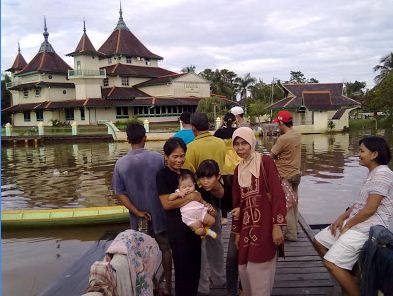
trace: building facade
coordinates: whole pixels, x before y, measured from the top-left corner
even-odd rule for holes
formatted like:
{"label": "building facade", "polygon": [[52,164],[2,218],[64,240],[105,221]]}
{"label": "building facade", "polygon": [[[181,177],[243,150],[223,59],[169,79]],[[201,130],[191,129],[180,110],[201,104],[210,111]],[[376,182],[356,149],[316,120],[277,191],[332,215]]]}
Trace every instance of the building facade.
{"label": "building facade", "polygon": [[[7,70],[10,74],[11,81],[6,84],[12,95],[12,106],[1,111],[11,113],[14,126],[36,126],[40,121],[46,126],[52,125],[55,121],[64,122],[76,121],[78,125],[93,125],[105,121],[111,121],[126,120],[132,117],[137,117],[142,120],[147,119],[151,121],[176,121],[179,115],[185,111],[195,112],[198,102],[203,98],[210,97],[210,85],[208,81],[194,73],[178,73],[159,67],[159,63],[163,58],[147,49],[129,29],[123,19],[121,7],[118,23],[108,38],[98,50],[95,49],[86,32],[84,23],[83,34],[75,50],[67,55],[73,57],[74,61],[73,69],[57,54],[48,39],[49,35],[46,23],[44,19],[44,40],[36,56],[27,64],[19,49],[14,64]],[[229,105],[230,101],[221,99]]]}
{"label": "building facade", "polygon": [[342,131],[349,127],[349,112],[360,107],[360,103],[350,98],[343,95],[343,83],[307,83],[305,84],[284,84],[282,87],[286,93],[286,97],[268,107],[268,109],[275,110],[287,110],[292,112],[294,125],[295,129],[302,133],[324,133],[330,131]]}

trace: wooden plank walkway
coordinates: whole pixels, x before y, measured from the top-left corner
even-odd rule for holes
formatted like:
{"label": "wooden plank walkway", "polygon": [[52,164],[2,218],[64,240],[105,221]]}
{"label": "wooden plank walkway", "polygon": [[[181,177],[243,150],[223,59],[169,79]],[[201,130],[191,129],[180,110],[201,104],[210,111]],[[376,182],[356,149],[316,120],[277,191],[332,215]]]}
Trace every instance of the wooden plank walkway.
{"label": "wooden plank walkway", "polygon": [[[341,295],[335,287],[335,283],[324,266],[321,259],[313,247],[310,238],[314,236],[312,231],[305,222],[303,218],[300,218],[299,227],[298,242],[285,242],[285,258],[279,258],[272,295]],[[119,231],[114,231],[105,235],[107,236],[100,239],[91,249],[72,265],[69,268],[59,279],[59,280],[38,295],[45,296],[79,295],[83,294],[88,284],[88,279],[90,267],[94,261],[102,259],[108,246]],[[226,259],[230,230],[230,220],[228,224],[223,226],[223,233],[222,237],[224,245],[224,259]],[[227,295],[226,288],[212,288],[209,295],[214,296],[222,296]],[[173,274],[173,283],[172,287],[174,287],[174,271]],[[174,289],[172,295],[174,295]]]}
{"label": "wooden plank walkway", "polygon": [[[279,258],[276,273],[274,287],[271,295],[336,295],[335,283],[331,276],[323,264],[322,260],[314,248],[311,241],[311,237],[313,237],[313,233],[303,218],[300,216],[298,229],[299,233],[297,242],[285,242],[285,258]],[[223,226],[223,233],[222,237],[224,242],[225,258],[230,234],[230,220],[227,225]],[[225,289],[216,289],[212,288],[209,295],[216,296],[227,295]]]}

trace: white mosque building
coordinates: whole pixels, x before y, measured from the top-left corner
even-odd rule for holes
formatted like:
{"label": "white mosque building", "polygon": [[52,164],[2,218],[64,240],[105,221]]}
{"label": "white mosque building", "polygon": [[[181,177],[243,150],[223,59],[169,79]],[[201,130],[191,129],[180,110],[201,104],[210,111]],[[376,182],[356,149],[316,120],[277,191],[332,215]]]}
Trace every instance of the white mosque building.
{"label": "white mosque building", "polygon": [[[57,53],[48,41],[49,33],[44,19],[44,40],[34,58],[27,64],[19,49],[15,61],[9,69],[11,81],[6,84],[12,95],[12,106],[1,111],[12,114],[12,125],[17,126],[36,126],[40,121],[45,126],[50,126],[54,120],[65,122],[75,121],[79,125],[94,125],[104,120],[112,121],[125,120],[132,117],[137,117],[142,120],[147,119],[152,122],[175,121],[182,112],[187,111],[193,112],[202,98],[210,97],[210,86],[208,81],[194,73],[176,73],[162,68],[157,65],[164,58],[152,52],[132,33],[123,20],[121,7],[120,16],[116,27],[100,48],[96,51],[87,34],[84,23],[83,34],[75,50],[67,55],[74,58],[74,70]],[[231,102],[223,99],[227,103]]]}

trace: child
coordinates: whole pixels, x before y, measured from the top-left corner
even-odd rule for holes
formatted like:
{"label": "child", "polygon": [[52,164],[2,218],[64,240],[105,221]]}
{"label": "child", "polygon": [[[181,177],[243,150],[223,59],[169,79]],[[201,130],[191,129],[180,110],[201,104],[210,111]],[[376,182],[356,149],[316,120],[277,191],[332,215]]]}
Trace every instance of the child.
{"label": "child", "polygon": [[[217,238],[217,234],[213,231],[209,229],[215,222],[215,218],[208,213],[208,204],[205,202],[191,201],[185,205],[180,208],[181,213],[182,217],[182,221],[193,230],[196,235],[200,236],[204,236],[209,235],[213,238]],[[191,171],[183,170],[179,177],[179,188],[173,193],[169,195],[169,200],[174,200],[178,198],[182,198],[188,194],[195,191],[195,183],[193,175]]]}

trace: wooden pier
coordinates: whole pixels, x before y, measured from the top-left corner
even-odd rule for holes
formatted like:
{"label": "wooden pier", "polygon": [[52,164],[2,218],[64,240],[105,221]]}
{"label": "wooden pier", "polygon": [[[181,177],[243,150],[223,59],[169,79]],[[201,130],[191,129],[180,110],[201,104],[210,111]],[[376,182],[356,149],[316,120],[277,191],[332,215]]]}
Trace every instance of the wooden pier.
{"label": "wooden pier", "polygon": [[[299,217],[298,240],[295,242],[285,242],[285,258],[279,258],[276,273],[274,287],[271,295],[341,295],[337,288],[334,281],[323,264],[322,260],[315,250],[311,241],[314,234],[303,218]],[[73,295],[82,295],[88,284],[88,276],[91,264],[95,261],[103,258],[105,251],[109,246],[111,241],[117,233],[108,234],[107,239],[102,239],[74,264],[70,268],[60,279],[40,295],[50,296]],[[224,257],[226,257],[230,232],[230,223],[223,227]],[[225,288],[212,288],[209,295],[214,296],[223,296],[228,294]],[[174,281],[172,286],[174,287]]]}

